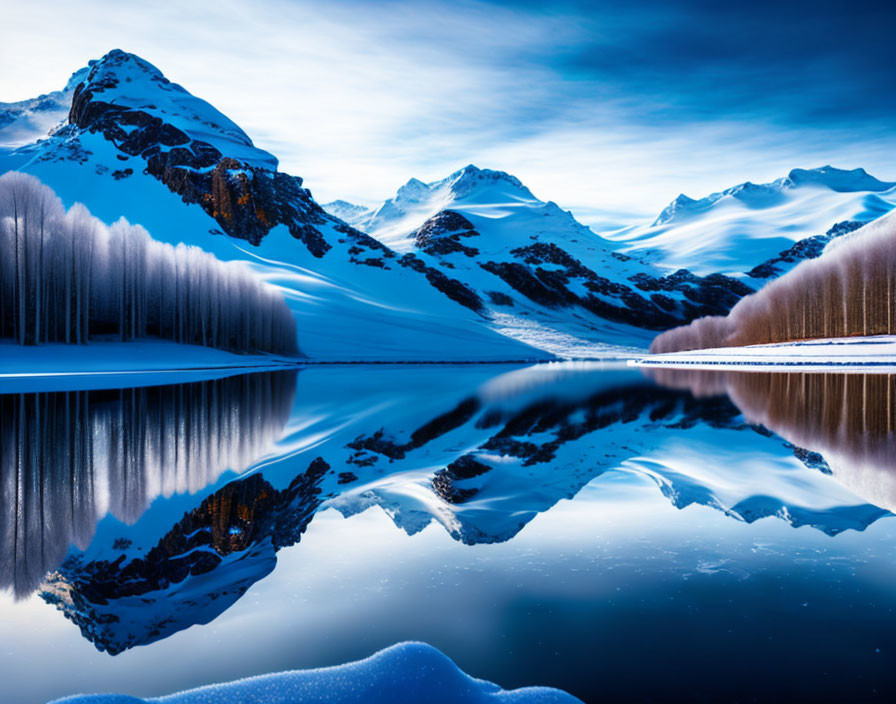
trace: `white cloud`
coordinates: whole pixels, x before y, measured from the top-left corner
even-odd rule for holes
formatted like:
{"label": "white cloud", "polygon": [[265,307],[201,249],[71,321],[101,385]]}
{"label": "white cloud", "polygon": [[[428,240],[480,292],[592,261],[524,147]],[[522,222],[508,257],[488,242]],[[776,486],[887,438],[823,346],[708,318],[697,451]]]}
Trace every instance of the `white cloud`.
{"label": "white cloud", "polygon": [[546,60],[553,48],[574,45],[588,29],[564,16],[526,13],[477,4],[364,3],[352,4],[267,1],[205,0],[177,5],[156,0],[131,6],[97,0],[76,3],[34,1],[4,8],[3,24],[10,28],[0,46],[0,97],[14,101],[62,87],[71,72],[114,47],[140,54],[193,93],[209,101],[243,127],[258,145],[278,155],[283,170],[302,176],[321,202],[339,197],[370,204],[388,197],[411,176],[433,181],[468,163],[514,172],[540,196],[607,222],[594,211],[652,216],[681,191],[700,196],[744,180],[772,180],[796,166],[864,166],[883,179],[894,175],[882,154],[892,153],[893,139],[890,135],[814,134],[757,122],[646,124],[636,102],[593,79],[579,81],[560,75]]}

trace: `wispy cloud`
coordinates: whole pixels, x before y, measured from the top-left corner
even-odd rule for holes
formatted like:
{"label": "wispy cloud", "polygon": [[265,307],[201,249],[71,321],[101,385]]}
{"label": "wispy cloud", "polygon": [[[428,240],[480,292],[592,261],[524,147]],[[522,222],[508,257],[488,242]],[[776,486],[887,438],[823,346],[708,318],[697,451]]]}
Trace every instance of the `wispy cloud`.
{"label": "wispy cloud", "polygon": [[896,178],[890,157],[896,144],[892,115],[896,113],[896,45],[890,37],[896,10],[885,3],[835,2],[723,4],[711,1],[622,3],[525,3],[467,2],[305,3],[269,0],[252,3],[202,0],[179,7],[163,1],[134,6],[89,0],[80,3],[28,2],[5,10],[7,30],[0,48],[0,71],[0,96],[11,101],[58,88],[75,69],[115,47],[138,53],[196,94],[209,100],[243,127],[259,145],[280,156],[282,169],[301,175],[321,200],[339,197],[370,203],[386,197],[411,176],[434,180],[469,162],[516,173],[541,197],[592,214],[599,223],[630,213],[652,215],[682,190],[696,196],[746,180],[770,180],[797,166],[863,166],[884,178]]}

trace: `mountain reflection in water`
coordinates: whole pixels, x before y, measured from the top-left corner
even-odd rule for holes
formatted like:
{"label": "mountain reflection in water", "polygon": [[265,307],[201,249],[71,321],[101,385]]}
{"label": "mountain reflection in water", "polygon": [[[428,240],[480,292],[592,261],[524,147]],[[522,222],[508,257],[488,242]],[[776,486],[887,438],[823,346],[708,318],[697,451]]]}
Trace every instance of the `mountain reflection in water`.
{"label": "mountain reflection in water", "polygon": [[[827,463],[803,448],[802,437],[782,426],[780,439],[754,423],[778,430],[760,411],[795,395],[792,379],[764,383],[758,375],[739,381],[704,373],[659,375],[660,387],[636,371],[572,364],[512,370],[391,368],[323,369],[258,373],[184,385],[105,391],[2,395],[2,499],[8,508],[2,526],[2,584],[21,596],[38,588],[41,599],[59,609],[97,649],[114,655],[218,618],[277,565],[277,551],[298,543],[318,512],[333,508],[347,518],[377,506],[409,536],[437,523],[455,540],[469,545],[510,541],[534,519],[610,471],[655,485],[675,508],[701,504],[747,524],[771,516],[795,526],[808,525],[832,536],[846,530],[862,531],[886,514],[870,493],[866,504],[827,475]],[[838,407],[860,387],[818,387],[805,379],[804,403],[792,424],[809,423],[813,411]],[[129,525],[115,524],[93,537],[98,522],[107,512]],[[226,482],[218,478],[227,469],[252,472]],[[862,432],[878,428],[864,409]],[[866,395],[879,387],[868,381]]]}
{"label": "mountain reflection in water", "polygon": [[225,469],[241,471],[270,449],[282,433],[293,403],[296,373],[289,371],[251,374],[184,384],[124,389],[0,395],[0,499],[4,503],[0,521],[0,588],[10,588],[20,597],[36,589],[47,573],[61,564],[71,544],[83,550],[91,541],[98,521],[108,513],[129,524],[137,520],[156,497],[196,491],[214,482]]}
{"label": "mountain reflection in water", "polygon": [[896,375],[881,373],[780,373],[725,371],[651,370],[650,377],[667,387],[688,390],[702,398],[725,393],[737,406],[748,421],[761,425],[802,449],[820,455],[836,479],[858,495],[891,512],[896,508]]}

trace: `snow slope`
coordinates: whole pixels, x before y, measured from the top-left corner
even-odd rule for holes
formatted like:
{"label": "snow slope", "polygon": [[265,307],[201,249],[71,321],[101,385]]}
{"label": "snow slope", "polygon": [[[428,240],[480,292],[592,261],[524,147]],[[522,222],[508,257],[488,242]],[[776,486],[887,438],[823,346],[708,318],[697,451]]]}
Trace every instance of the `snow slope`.
{"label": "snow slope", "polygon": [[628,227],[604,235],[623,246],[625,253],[642,255],[659,266],[672,269],[686,267],[697,273],[721,272],[731,275],[741,275],[805,238],[825,233],[836,223],[844,221],[869,221],[884,214],[896,206],[896,183],[880,181],[861,169],[845,170],[825,166],[817,169],[794,169],[787,176],[766,184],[744,183],[699,199],[694,199],[682,194],[666,207],[652,224]]}
{"label": "snow slope", "polygon": [[276,673],[201,688],[158,698],[142,699],[121,695],[83,695],[57,700],[56,704],[214,704],[244,704],[248,702],[263,702],[267,704],[418,704],[422,702],[462,704],[573,704],[580,700],[560,690],[541,687],[530,687],[507,691],[492,683],[472,678],[464,673],[446,656],[431,646],[421,643],[407,642],[394,645],[360,661],[327,668]]}

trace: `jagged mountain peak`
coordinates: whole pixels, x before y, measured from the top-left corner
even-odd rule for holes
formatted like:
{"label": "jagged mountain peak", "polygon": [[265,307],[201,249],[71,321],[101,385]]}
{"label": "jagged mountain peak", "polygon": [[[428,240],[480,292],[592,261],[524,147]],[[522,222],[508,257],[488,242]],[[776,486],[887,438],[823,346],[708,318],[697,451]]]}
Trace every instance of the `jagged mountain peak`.
{"label": "jagged mountain peak", "polygon": [[212,145],[223,154],[249,165],[272,170],[277,170],[278,162],[273,155],[256,147],[240,127],[207,102],[193,95],[181,86],[168,80],[156,66],[136,55],[115,48],[100,59],[89,62],[87,73],[75,88],[69,119],[71,123],[82,124],[92,104],[135,110],[157,118],[186,134],[191,139]]}
{"label": "jagged mountain peak", "polygon": [[457,200],[471,195],[478,189],[491,186],[500,185],[520,191],[520,195],[527,199],[536,200],[531,192],[518,178],[504,171],[485,169],[481,169],[472,164],[470,164],[452,174],[448,178],[430,185],[430,188],[440,186],[448,182],[453,195]]}
{"label": "jagged mountain peak", "polygon": [[428,193],[429,191],[427,184],[416,178],[412,178],[397,190],[397,198],[401,199],[410,200],[418,199]]}
{"label": "jagged mountain peak", "polygon": [[398,244],[423,223],[441,211],[466,205],[485,205],[519,203],[545,207],[518,178],[504,171],[485,169],[469,164],[445,177],[428,183],[413,177],[396,191],[396,195],[371,212],[357,212],[333,207],[330,212],[341,217],[354,226],[375,236],[392,245]]}

